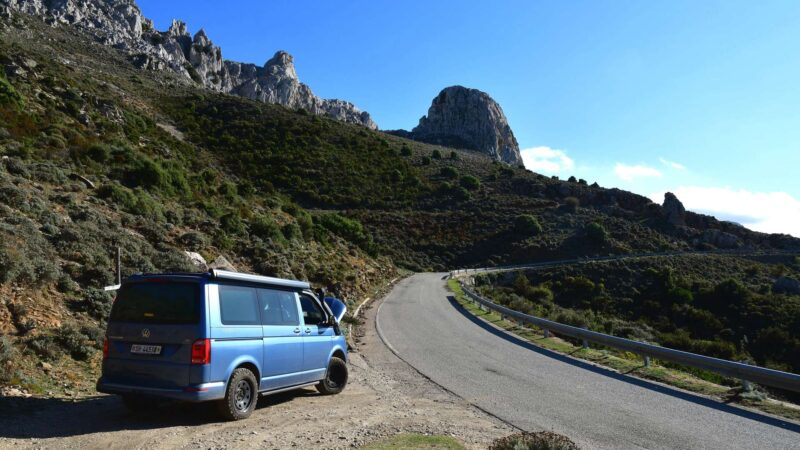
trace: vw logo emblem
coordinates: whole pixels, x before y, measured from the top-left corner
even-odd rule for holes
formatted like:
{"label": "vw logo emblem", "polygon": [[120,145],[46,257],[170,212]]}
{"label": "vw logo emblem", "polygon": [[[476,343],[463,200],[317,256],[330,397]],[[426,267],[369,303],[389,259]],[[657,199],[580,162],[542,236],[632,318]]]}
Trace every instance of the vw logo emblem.
{"label": "vw logo emblem", "polygon": [[141,332],[142,337],[147,338],[151,337],[150,336],[150,330],[146,328],[143,328]]}

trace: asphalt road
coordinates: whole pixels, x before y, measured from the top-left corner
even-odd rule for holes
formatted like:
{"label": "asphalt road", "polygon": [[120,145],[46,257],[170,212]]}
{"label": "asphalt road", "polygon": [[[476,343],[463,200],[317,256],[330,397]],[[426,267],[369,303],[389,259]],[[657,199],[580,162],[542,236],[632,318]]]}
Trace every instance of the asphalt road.
{"label": "asphalt road", "polygon": [[399,356],[429,378],[478,407],[519,428],[530,431],[551,430],[568,436],[584,448],[713,449],[800,449],[800,426],[767,416],[722,404],[716,401],[586,364],[527,344],[473,317],[447,296],[453,295],[445,289],[444,273],[413,275],[400,282],[381,303],[377,318],[377,327],[385,343]]}

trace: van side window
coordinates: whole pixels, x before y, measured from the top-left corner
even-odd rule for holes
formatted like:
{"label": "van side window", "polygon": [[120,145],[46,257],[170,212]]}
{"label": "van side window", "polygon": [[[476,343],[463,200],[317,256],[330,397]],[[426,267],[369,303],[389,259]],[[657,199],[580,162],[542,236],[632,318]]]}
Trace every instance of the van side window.
{"label": "van side window", "polygon": [[306,295],[301,295],[300,298],[304,319],[305,325],[319,325],[325,323],[325,315],[318,304],[310,297]]}
{"label": "van side window", "polygon": [[261,323],[264,325],[283,325],[300,326],[299,318],[295,294],[296,293],[277,290],[265,289],[258,289],[261,311]]}
{"label": "van side window", "polygon": [[254,288],[226,285],[219,285],[219,298],[222,324],[227,325],[260,325],[259,305]]}

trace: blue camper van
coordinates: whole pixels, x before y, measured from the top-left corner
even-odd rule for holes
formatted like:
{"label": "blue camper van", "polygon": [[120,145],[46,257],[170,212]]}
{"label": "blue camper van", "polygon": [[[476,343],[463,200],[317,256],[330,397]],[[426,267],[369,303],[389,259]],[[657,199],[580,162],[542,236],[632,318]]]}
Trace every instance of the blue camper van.
{"label": "blue camper van", "polygon": [[127,279],[121,284],[112,308],[105,338],[101,379],[96,383],[99,392],[121,395],[126,406],[135,411],[147,410],[157,398],[192,402],[217,401],[224,417],[233,420],[246,418],[254,411],[259,395],[313,386],[323,394],[336,394],[344,389],[348,378],[346,342],[338,324],[347,309],[342,302],[333,298],[318,299],[306,282],[218,270],[205,273],[135,275]]}

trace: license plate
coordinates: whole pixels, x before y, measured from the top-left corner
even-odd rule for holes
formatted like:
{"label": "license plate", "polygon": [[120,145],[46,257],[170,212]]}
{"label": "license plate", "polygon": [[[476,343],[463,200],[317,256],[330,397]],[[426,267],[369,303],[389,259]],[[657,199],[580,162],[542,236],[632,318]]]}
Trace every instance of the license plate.
{"label": "license plate", "polygon": [[131,346],[131,353],[140,354],[157,355],[161,353],[161,345],[145,345],[135,344]]}

